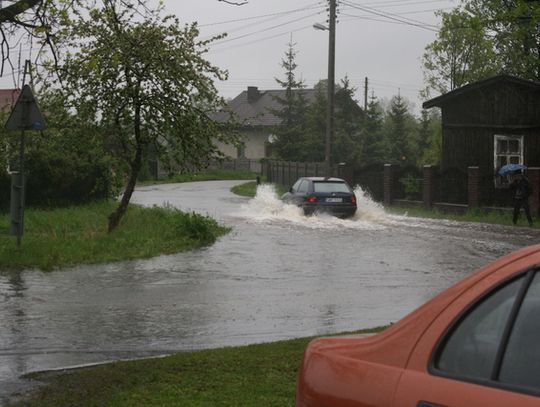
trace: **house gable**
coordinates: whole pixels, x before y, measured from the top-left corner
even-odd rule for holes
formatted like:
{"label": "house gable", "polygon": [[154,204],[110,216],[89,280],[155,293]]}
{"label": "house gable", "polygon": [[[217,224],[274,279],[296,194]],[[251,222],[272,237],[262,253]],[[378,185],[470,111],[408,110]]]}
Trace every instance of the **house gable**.
{"label": "house gable", "polygon": [[[234,118],[246,127],[269,127],[279,125],[282,120],[272,112],[280,109],[279,98],[285,98],[285,90],[260,90],[256,87],[248,87],[248,90],[242,92],[232,100],[228,104],[227,108],[215,115],[215,120],[222,122],[226,122],[232,113]],[[308,104],[315,100],[316,90],[312,89],[294,90],[294,92],[301,92]]]}

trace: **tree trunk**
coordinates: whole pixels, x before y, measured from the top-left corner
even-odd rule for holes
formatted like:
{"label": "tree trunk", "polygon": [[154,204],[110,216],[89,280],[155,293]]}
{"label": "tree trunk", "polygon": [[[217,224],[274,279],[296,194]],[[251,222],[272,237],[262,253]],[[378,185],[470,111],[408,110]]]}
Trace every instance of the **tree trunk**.
{"label": "tree trunk", "polygon": [[135,158],[132,164],[128,182],[119,205],[115,211],[109,215],[108,220],[108,233],[112,232],[119,224],[127,209],[136,184],[137,179],[142,165],[142,149],[139,147],[137,150]]}
{"label": "tree trunk", "polygon": [[139,173],[142,166],[143,148],[143,144],[141,138],[141,119],[140,115],[141,107],[139,103],[136,103],[135,109],[134,126],[134,133],[136,144],[136,153],[134,158],[130,165],[131,169],[128,182],[119,205],[115,211],[107,218],[109,219],[108,226],[108,232],[111,233],[119,224],[127,209],[136,184]]}

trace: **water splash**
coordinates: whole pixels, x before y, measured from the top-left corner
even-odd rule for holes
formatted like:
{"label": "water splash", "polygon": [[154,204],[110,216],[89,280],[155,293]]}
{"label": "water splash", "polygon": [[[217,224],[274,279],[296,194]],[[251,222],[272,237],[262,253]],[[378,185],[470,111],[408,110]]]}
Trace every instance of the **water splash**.
{"label": "water splash", "polygon": [[389,215],[384,211],[383,205],[373,200],[367,191],[364,191],[359,185],[355,185],[354,192],[357,198],[357,211],[353,219],[357,221],[386,222],[389,220]]}
{"label": "water splash", "polygon": [[357,197],[358,207],[355,216],[349,219],[340,219],[330,215],[322,213],[311,216],[305,216],[301,208],[291,204],[287,204],[280,200],[273,185],[269,184],[258,185],[256,196],[246,204],[242,205],[239,216],[246,218],[250,221],[267,223],[284,222],[291,223],[312,228],[347,228],[370,229],[381,229],[389,219],[381,204],[373,201],[367,192],[363,191],[361,187],[357,186],[354,190]]}

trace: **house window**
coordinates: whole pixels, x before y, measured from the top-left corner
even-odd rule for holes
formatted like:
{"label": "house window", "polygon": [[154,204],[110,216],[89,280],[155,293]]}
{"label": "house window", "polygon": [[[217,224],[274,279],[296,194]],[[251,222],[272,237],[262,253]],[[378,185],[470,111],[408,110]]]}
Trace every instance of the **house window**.
{"label": "house window", "polygon": [[[523,164],[523,136],[494,135],[494,172],[496,173],[503,166],[507,164]],[[503,187],[507,185],[508,181],[505,177],[496,177],[496,186]]]}
{"label": "house window", "polygon": [[242,159],[246,158],[245,153],[246,147],[244,142],[241,142],[237,147],[237,157],[238,159]]}

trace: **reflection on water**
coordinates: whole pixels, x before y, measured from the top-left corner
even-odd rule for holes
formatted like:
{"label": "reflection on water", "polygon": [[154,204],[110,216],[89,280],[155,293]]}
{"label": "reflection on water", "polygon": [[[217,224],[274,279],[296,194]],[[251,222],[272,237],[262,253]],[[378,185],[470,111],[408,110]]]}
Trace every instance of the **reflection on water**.
{"label": "reflection on water", "polygon": [[355,218],[343,220],[327,216],[304,217],[297,207],[283,204],[269,186],[260,187],[255,199],[249,200],[232,195],[228,189],[239,182],[214,182],[152,186],[137,190],[132,200],[143,205],[168,203],[183,209],[207,213],[232,227],[233,231],[206,249],[151,259],[82,267],[48,273],[33,271],[0,276],[0,400],[20,387],[19,375],[25,372],[123,358],[139,357],[190,349],[235,345],[344,331],[383,325],[397,320],[434,295],[488,261],[523,246],[538,242],[540,235],[536,230],[419,219],[390,215],[356,188],[359,208]]}

